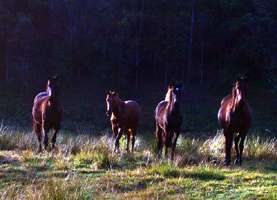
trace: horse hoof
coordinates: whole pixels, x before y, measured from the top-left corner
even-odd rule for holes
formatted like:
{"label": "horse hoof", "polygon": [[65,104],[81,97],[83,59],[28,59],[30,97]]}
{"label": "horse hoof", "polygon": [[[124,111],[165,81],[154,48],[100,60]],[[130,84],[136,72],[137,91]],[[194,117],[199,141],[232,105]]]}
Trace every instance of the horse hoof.
{"label": "horse hoof", "polygon": [[241,166],[242,164],[242,163],[241,159],[237,159],[234,161],[234,165]]}
{"label": "horse hoof", "polygon": [[42,148],[38,148],[36,152],[39,154],[42,153]]}
{"label": "horse hoof", "polygon": [[225,160],[223,164],[223,166],[227,166],[225,167],[230,166],[231,162],[231,160]]}
{"label": "horse hoof", "polygon": [[54,153],[58,153],[58,148],[55,146],[53,146],[51,150],[53,154]]}
{"label": "horse hoof", "polygon": [[120,154],[120,150],[118,149],[114,149],[114,154]]}

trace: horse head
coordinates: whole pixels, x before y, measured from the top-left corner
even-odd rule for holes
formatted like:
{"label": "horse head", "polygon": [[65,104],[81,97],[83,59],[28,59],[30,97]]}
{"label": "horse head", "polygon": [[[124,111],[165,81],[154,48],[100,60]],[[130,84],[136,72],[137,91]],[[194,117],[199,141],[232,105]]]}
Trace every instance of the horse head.
{"label": "horse head", "polygon": [[107,93],[106,98],[106,114],[109,118],[111,115],[115,110],[117,105],[120,100],[119,95],[118,93],[112,90],[111,90]]}
{"label": "horse head", "polygon": [[60,91],[60,80],[58,76],[51,76],[53,77],[49,77],[47,83],[47,91],[49,95],[49,96],[54,97],[59,97]]}
{"label": "horse head", "polygon": [[244,106],[243,105],[245,101],[246,87],[246,78],[241,76],[237,78],[234,84],[232,89],[233,105],[233,111],[234,111],[242,106]]}
{"label": "horse head", "polygon": [[170,83],[168,87],[168,90],[166,96],[165,101],[172,102],[176,103],[174,102],[180,101],[182,92],[182,84],[180,83]]}

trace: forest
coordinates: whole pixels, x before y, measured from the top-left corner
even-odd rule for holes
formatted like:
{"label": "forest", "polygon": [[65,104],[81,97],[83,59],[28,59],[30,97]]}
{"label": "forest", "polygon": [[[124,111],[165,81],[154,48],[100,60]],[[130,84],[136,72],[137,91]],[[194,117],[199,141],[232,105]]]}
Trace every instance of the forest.
{"label": "forest", "polygon": [[[40,200],[99,199],[277,199],[277,55],[277,0],[79,0],[0,0],[0,199],[36,199]],[[116,112],[108,109],[115,97],[125,100],[135,100],[141,113],[133,152],[124,147],[129,144],[128,133],[119,138],[113,138],[115,125],[110,118]],[[182,117],[173,118],[180,124],[180,135],[175,142],[175,157],[170,160],[160,150],[157,128],[157,104],[163,100],[173,107],[178,101],[178,112]],[[235,133],[234,145],[230,144],[231,153],[227,154],[227,133],[218,121],[220,108],[224,103],[223,98],[229,94],[234,100],[230,106],[238,106],[238,110],[242,112],[240,100],[249,103],[249,112],[251,123],[241,117],[241,113],[233,115],[229,113],[229,118],[239,116],[241,121],[250,126],[246,136]],[[49,134],[49,146],[42,145],[33,123],[45,120],[46,113],[40,110],[44,106],[53,107],[55,103],[61,105],[63,112],[61,123],[58,133]],[[239,148],[245,149],[238,154],[238,136],[243,138]],[[45,128],[42,124],[41,130],[45,140]],[[38,105],[36,97],[40,97],[43,103]],[[42,118],[34,119],[37,111]],[[52,135],[58,136],[53,142]],[[44,97],[52,99],[44,102]],[[232,107],[232,113],[238,111]],[[59,87],[54,83],[59,80]],[[56,88],[60,89],[57,96]]]}
{"label": "forest", "polygon": [[[276,48],[277,43],[276,16],[277,2],[273,0],[262,1],[258,0],[208,0],[175,1],[115,0],[96,1],[86,0],[10,0],[0,2],[0,76],[3,94],[7,95],[6,102],[3,98],[2,118],[15,118],[10,113],[17,112],[21,121],[25,119],[27,126],[30,107],[35,94],[44,89],[48,77],[57,74],[62,76],[65,111],[70,121],[78,119],[103,126],[104,122],[92,116],[104,113],[103,103],[107,90],[116,89],[125,98],[135,98],[145,106],[146,118],[151,119],[155,104],[163,97],[169,81],[176,80],[183,82],[187,104],[193,104],[197,102],[211,102],[206,107],[219,106],[220,99],[230,91],[231,85],[238,74],[246,75],[249,81],[250,91],[258,90],[259,96],[263,96],[264,89],[268,96],[277,91],[277,73]],[[208,117],[213,124],[212,128],[216,127],[215,117],[217,107],[210,111]],[[79,97],[84,96],[82,105],[77,105],[72,94],[77,92]],[[20,101],[25,105],[18,108],[7,108],[6,103],[11,102],[17,106]],[[73,107],[80,107],[79,112],[91,110],[91,114],[78,114],[74,113]],[[266,108],[274,115],[277,109],[270,106]],[[277,102],[271,97],[268,104],[272,105]],[[148,121],[145,126],[152,127]],[[5,91],[10,87],[13,91]],[[261,116],[258,109],[257,117]]]}
{"label": "forest", "polygon": [[[229,0],[196,0],[184,1],[176,0],[172,1],[118,0],[93,1],[89,0],[10,0],[0,2],[0,33],[1,37],[0,46],[0,76],[2,81],[18,83],[22,87],[28,90],[38,82],[42,82],[51,74],[60,73],[69,81],[73,79],[79,81],[86,78],[93,79],[118,87],[128,84],[133,84],[138,90],[141,85],[153,82],[166,84],[174,78],[186,82],[211,84],[219,81],[224,82],[232,80],[234,75],[240,73],[246,74],[254,80],[269,82],[275,87],[276,80],[276,47],[277,43],[276,28],[276,15],[277,3],[273,0]],[[36,78],[39,73],[40,79]]]}

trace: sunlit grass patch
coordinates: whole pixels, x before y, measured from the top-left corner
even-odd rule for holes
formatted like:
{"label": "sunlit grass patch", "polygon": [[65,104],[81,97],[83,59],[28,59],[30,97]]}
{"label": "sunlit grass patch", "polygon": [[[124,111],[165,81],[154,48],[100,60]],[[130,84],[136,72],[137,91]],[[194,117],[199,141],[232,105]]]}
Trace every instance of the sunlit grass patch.
{"label": "sunlit grass patch", "polygon": [[[0,164],[0,196],[4,199],[65,199],[66,194],[68,199],[198,199],[276,199],[277,175],[276,177],[277,167],[274,153],[276,146],[273,145],[275,140],[268,140],[263,138],[257,139],[257,136],[252,136],[246,141],[244,162],[242,166],[221,167],[218,163],[224,155],[224,136],[220,133],[206,140],[183,137],[179,137],[176,154],[176,159],[172,162],[166,159],[157,161],[156,155],[151,147],[155,140],[146,140],[139,135],[135,153],[126,153],[124,144],[122,144],[120,153],[113,153],[114,141],[107,135],[95,137],[90,135],[84,135],[74,136],[73,134],[60,132],[57,143],[57,150],[50,152],[35,153],[35,148],[31,145],[27,148],[22,148],[16,144],[13,150],[0,151],[0,161],[7,159],[7,162]],[[252,148],[259,148],[255,152]],[[7,135],[12,138],[12,133]],[[263,144],[267,147],[262,148]],[[18,137],[26,137],[18,135]]]}
{"label": "sunlit grass patch", "polygon": [[98,150],[91,151],[87,151],[78,153],[73,159],[74,161],[74,166],[77,168],[91,168],[96,170],[101,169],[110,169],[114,166],[116,165],[117,159],[116,157],[109,152],[102,149],[96,149]]}
{"label": "sunlit grass patch", "polygon": [[273,160],[277,160],[277,139],[275,138],[263,138],[259,136],[252,136],[248,137],[246,141],[244,155],[249,158],[252,159],[260,159]]}
{"label": "sunlit grass patch", "polygon": [[149,173],[151,174],[160,175],[164,177],[168,178],[175,177],[173,178],[179,177],[181,173],[180,171],[181,170],[176,167],[172,165],[168,164],[163,164],[159,165],[156,165],[151,168],[150,167]]}
{"label": "sunlit grass patch", "polygon": [[19,187],[15,184],[11,185],[7,189],[2,195],[2,199],[39,199],[53,199],[57,200],[76,199],[84,200],[93,198],[93,193],[90,189],[89,183],[85,180],[79,180],[81,179],[76,180],[64,181],[56,179],[50,179],[37,184],[24,187]]}
{"label": "sunlit grass patch", "polygon": [[34,134],[24,131],[17,130],[19,129],[14,130],[3,125],[3,123],[1,123],[0,128],[0,150],[10,150],[19,149],[23,150],[30,149],[34,149],[36,144],[35,143],[35,139]]}

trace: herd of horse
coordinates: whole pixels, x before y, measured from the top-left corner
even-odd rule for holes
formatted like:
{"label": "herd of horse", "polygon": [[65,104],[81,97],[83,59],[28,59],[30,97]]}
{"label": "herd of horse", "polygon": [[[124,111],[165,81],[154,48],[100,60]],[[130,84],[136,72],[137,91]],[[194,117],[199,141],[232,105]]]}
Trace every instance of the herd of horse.
{"label": "herd of horse", "polygon": [[[218,115],[219,124],[223,130],[225,138],[225,156],[224,165],[231,165],[231,150],[234,142],[235,143],[236,157],[235,164],[241,165],[245,138],[251,124],[251,109],[246,98],[246,80],[242,77],[238,77],[234,84],[231,93],[222,100]],[[52,77],[48,79],[46,91],[40,93],[35,97],[32,111],[33,125],[33,131],[36,135],[38,140],[38,152],[43,151],[42,141],[44,144],[46,150],[48,146],[48,132],[53,129],[54,133],[51,140],[51,149],[55,148],[56,139],[63,116],[63,109],[60,97],[60,81],[58,77]],[[157,155],[159,159],[162,155],[163,148],[165,151],[165,156],[167,159],[168,149],[171,148],[171,153],[170,158],[173,162],[177,140],[179,136],[183,120],[181,108],[182,99],[182,89],[180,84],[169,84],[164,100],[158,103],[154,113],[156,129],[155,134],[157,142]],[[106,113],[110,120],[114,139],[115,137],[114,152],[119,151],[119,141],[124,133],[126,135],[127,143],[126,151],[129,152],[130,140],[131,142],[131,151],[134,151],[135,140],[139,124],[141,110],[139,104],[135,101],[131,100],[125,101],[121,100],[119,94],[114,91],[109,91],[106,96]]]}

